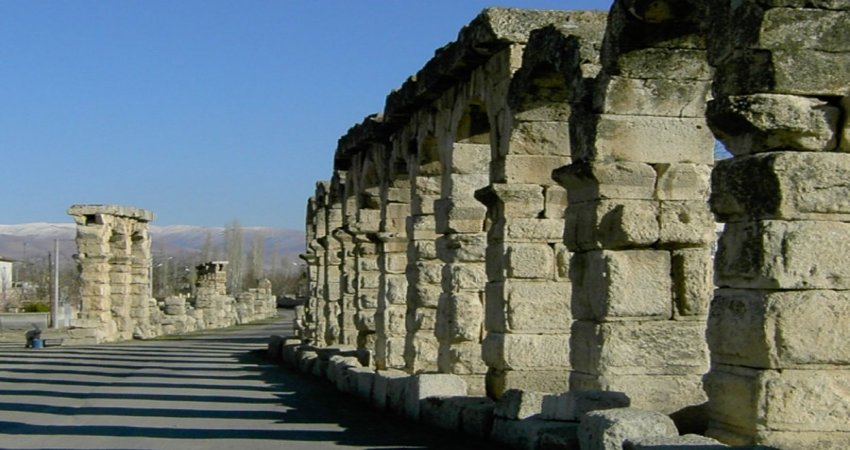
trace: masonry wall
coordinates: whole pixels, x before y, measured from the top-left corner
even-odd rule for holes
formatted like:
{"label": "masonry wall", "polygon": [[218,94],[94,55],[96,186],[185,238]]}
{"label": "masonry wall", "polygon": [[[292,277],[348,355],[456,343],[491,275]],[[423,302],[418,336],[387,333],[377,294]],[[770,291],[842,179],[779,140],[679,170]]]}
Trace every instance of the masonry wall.
{"label": "masonry wall", "polygon": [[[455,374],[465,381],[468,393],[499,398],[511,389],[534,392],[620,391],[636,406],[683,418],[721,440],[735,444],[763,443],[783,448],[842,448],[850,442],[845,416],[850,407],[846,341],[845,252],[847,116],[850,5],[845,2],[689,1],[615,1],[609,14],[487,9],[388,98],[382,114],[369,117],[341,138],[334,159],[335,200],[330,201],[322,184],[308,207],[308,243],[312,292],[307,329],[353,320],[357,338],[317,338],[321,345],[344,343],[372,353],[376,370]],[[714,149],[717,138],[735,155],[714,167]],[[327,235],[337,238],[336,258],[319,258]],[[315,225],[336,210],[340,220],[321,229]],[[728,223],[719,243],[715,242],[717,221]],[[349,314],[344,306],[352,289],[354,308]],[[343,282],[327,281],[331,272]]]}

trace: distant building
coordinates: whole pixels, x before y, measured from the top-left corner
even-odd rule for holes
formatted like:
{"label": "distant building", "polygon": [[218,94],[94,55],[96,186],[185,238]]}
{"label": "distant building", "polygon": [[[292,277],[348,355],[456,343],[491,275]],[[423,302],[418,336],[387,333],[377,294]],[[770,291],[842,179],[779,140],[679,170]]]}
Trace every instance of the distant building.
{"label": "distant building", "polygon": [[0,257],[0,294],[8,292],[12,288],[13,284],[13,261],[2,257]]}

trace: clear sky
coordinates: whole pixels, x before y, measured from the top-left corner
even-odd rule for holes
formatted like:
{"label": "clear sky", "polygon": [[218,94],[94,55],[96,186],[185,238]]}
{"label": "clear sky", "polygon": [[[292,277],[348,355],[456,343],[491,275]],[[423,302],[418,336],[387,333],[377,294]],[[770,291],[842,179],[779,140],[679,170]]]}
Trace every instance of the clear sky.
{"label": "clear sky", "polygon": [[329,178],[337,139],[368,114],[382,111],[386,95],[427,62],[437,48],[455,39],[459,30],[488,5],[546,9],[609,9],[610,0],[278,0],[274,1],[162,0],[57,0],[43,1],[1,0],[0,11],[0,224],[71,221],[64,211],[74,203],[114,203],[154,210],[158,226],[178,224],[221,226],[237,218],[244,225],[303,229],[305,205],[318,180]]}

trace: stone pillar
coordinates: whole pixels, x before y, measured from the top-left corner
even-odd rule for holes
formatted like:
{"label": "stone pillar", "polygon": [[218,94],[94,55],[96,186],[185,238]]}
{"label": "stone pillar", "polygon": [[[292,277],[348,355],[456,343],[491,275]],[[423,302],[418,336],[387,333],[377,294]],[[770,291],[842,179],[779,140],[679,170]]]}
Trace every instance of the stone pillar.
{"label": "stone pillar", "polygon": [[325,342],[329,345],[341,343],[342,328],[341,317],[343,305],[342,264],[342,247],[340,242],[336,237],[336,231],[342,226],[342,215],[341,204],[334,200],[332,193],[328,191],[327,195],[326,218],[326,235],[323,241],[325,252],[325,264],[327,289],[325,298],[324,315],[326,321],[325,334]]}
{"label": "stone pillar", "polygon": [[82,305],[80,319],[75,326],[96,329],[98,342],[130,339],[134,337],[150,337],[159,333],[151,327],[149,320],[153,314],[146,308],[155,307],[155,302],[151,302],[150,273],[151,269],[150,242],[147,232],[147,223],[153,220],[153,214],[147,210],[111,205],[74,205],[67,210],[77,223],[77,236],[78,258],[81,275],[81,291]]}
{"label": "stone pillar", "polygon": [[439,300],[436,333],[439,344],[438,367],[440,372],[459,375],[466,381],[471,394],[483,394],[485,390],[485,376],[487,368],[482,359],[481,344],[483,340],[484,290],[487,280],[485,265],[486,235],[483,228],[487,209],[474,198],[474,192],[489,182],[490,144],[489,122],[485,106],[472,104],[468,107],[458,126],[457,141],[444,151],[442,159],[446,170],[442,178],[441,198],[435,202],[435,214],[437,238],[437,255],[443,263],[441,280],[442,290]]}
{"label": "stone pillar", "polygon": [[439,199],[441,182],[441,168],[435,138],[427,137],[411,153],[408,162],[411,184],[411,212],[406,224],[408,246],[407,251],[407,274],[408,287],[406,307],[405,369],[411,373],[418,373],[437,370],[438,350],[439,346],[435,333],[438,301],[442,292],[441,283],[442,264],[437,257],[434,209],[434,202]]}
{"label": "stone pillar", "polygon": [[377,255],[378,247],[372,238],[372,233],[361,231],[354,234],[354,247],[355,269],[354,279],[355,287],[355,302],[356,314],[354,320],[357,331],[357,348],[374,351],[376,339],[375,315],[377,310],[377,303],[380,273],[378,268]]}
{"label": "stone pillar", "polygon": [[306,262],[307,278],[307,304],[303,307],[296,308],[296,316],[294,319],[295,332],[305,339],[312,340],[316,339],[312,331],[313,324],[308,318],[312,304],[314,304],[319,294],[318,274],[320,262],[315,247],[317,245],[316,238],[316,234],[315,217],[318,212],[315,197],[311,197],[308,202],[306,212],[305,253],[299,256]]}
{"label": "stone pillar", "polygon": [[356,316],[357,312],[356,303],[356,287],[354,283],[356,268],[356,260],[354,254],[354,243],[353,236],[342,229],[338,229],[334,231],[333,236],[339,244],[340,274],[340,314],[339,318],[340,336],[340,343],[344,345],[356,345],[358,333],[356,326]]}
{"label": "stone pillar", "polygon": [[850,186],[850,127],[847,120],[850,115],[850,5],[846,2],[808,2],[806,8],[772,6],[781,4],[794,5],[805,2],[711,2],[711,60],[717,71],[714,87],[715,97],[708,109],[709,125],[734,156],[719,163],[713,172],[711,206],[719,220],[726,223],[715,261],[717,287],[707,328],[712,365],[705,384],[709,399],[710,435],[733,445],[761,444],[782,449],[841,449],[850,447],[850,297]]}
{"label": "stone pillar", "polygon": [[[405,364],[404,353],[407,328],[406,324],[408,281],[406,276],[408,243],[406,232],[406,223],[410,213],[410,187],[406,162],[400,157],[395,157],[396,164],[389,165],[388,186],[381,191],[381,231],[378,235],[380,249],[378,262],[381,275],[378,297],[378,309],[376,319],[377,338],[376,349],[376,364],[379,369],[391,368],[404,370]],[[400,152],[406,152],[408,148],[402,148]]]}
{"label": "stone pillar", "polygon": [[568,390],[569,368],[569,342],[572,320],[570,298],[569,255],[563,243],[566,191],[552,180],[551,171],[570,163],[569,121],[571,99],[581,97],[583,84],[598,71],[598,47],[604,30],[606,17],[603,13],[572,12],[559,26],[533,31],[523,53],[523,63],[512,81],[509,96],[513,116],[497,144],[499,149],[491,164],[490,185],[475,194],[487,206],[489,223],[487,253],[486,327],[487,335],[483,345],[484,359],[488,366],[487,391],[490,396],[498,397],[509,388],[541,392],[562,392]]}
{"label": "stone pillar", "polygon": [[571,252],[570,273],[573,284],[570,389],[600,389],[626,392],[635,407],[670,413],[705,402],[701,379],[707,369],[708,357],[704,336],[707,307],[711,294],[711,252],[715,226],[706,203],[714,140],[702,117],[712,75],[706,60],[701,24],[701,2],[660,2],[665,7],[645,9],[643,4],[626,0],[615,2],[610,13],[601,56],[602,67],[593,87],[593,96],[575,107],[571,121],[573,163],[554,174],[568,192],[565,243]]}

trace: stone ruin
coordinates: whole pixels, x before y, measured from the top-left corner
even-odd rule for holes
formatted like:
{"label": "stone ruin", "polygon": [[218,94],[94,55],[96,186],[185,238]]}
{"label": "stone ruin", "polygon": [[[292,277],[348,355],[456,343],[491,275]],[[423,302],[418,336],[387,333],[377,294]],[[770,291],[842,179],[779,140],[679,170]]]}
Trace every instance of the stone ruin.
{"label": "stone ruin", "polygon": [[[850,448],[850,214],[850,70],[850,3],[846,0],[616,0],[609,13],[487,9],[388,98],[383,113],[368,117],[339,139],[330,180],[319,182],[307,208],[307,253],[311,296],[303,317],[304,337],[317,348],[355,348],[372,354],[375,374],[451,374],[464,381],[466,395],[498,398],[519,393],[623,392],[635,408],[673,415],[681,429],[691,427],[731,445],[763,444],[783,448]],[[734,155],[714,164],[716,138]],[[715,222],[726,224],[718,242]]]}
{"label": "stone ruin", "polygon": [[96,343],[121,340],[151,338],[165,334],[178,334],[207,329],[225,327],[276,316],[276,303],[269,280],[261,280],[258,287],[232,297],[225,292],[227,262],[210,262],[197,266],[198,279],[194,296],[171,296],[158,303],[152,294],[152,274],[151,241],[148,231],[148,224],[155,216],[148,210],[112,205],[74,205],[67,210],[77,224],[77,259],[80,275],[82,306],[78,317],[67,332],[75,341]]}

